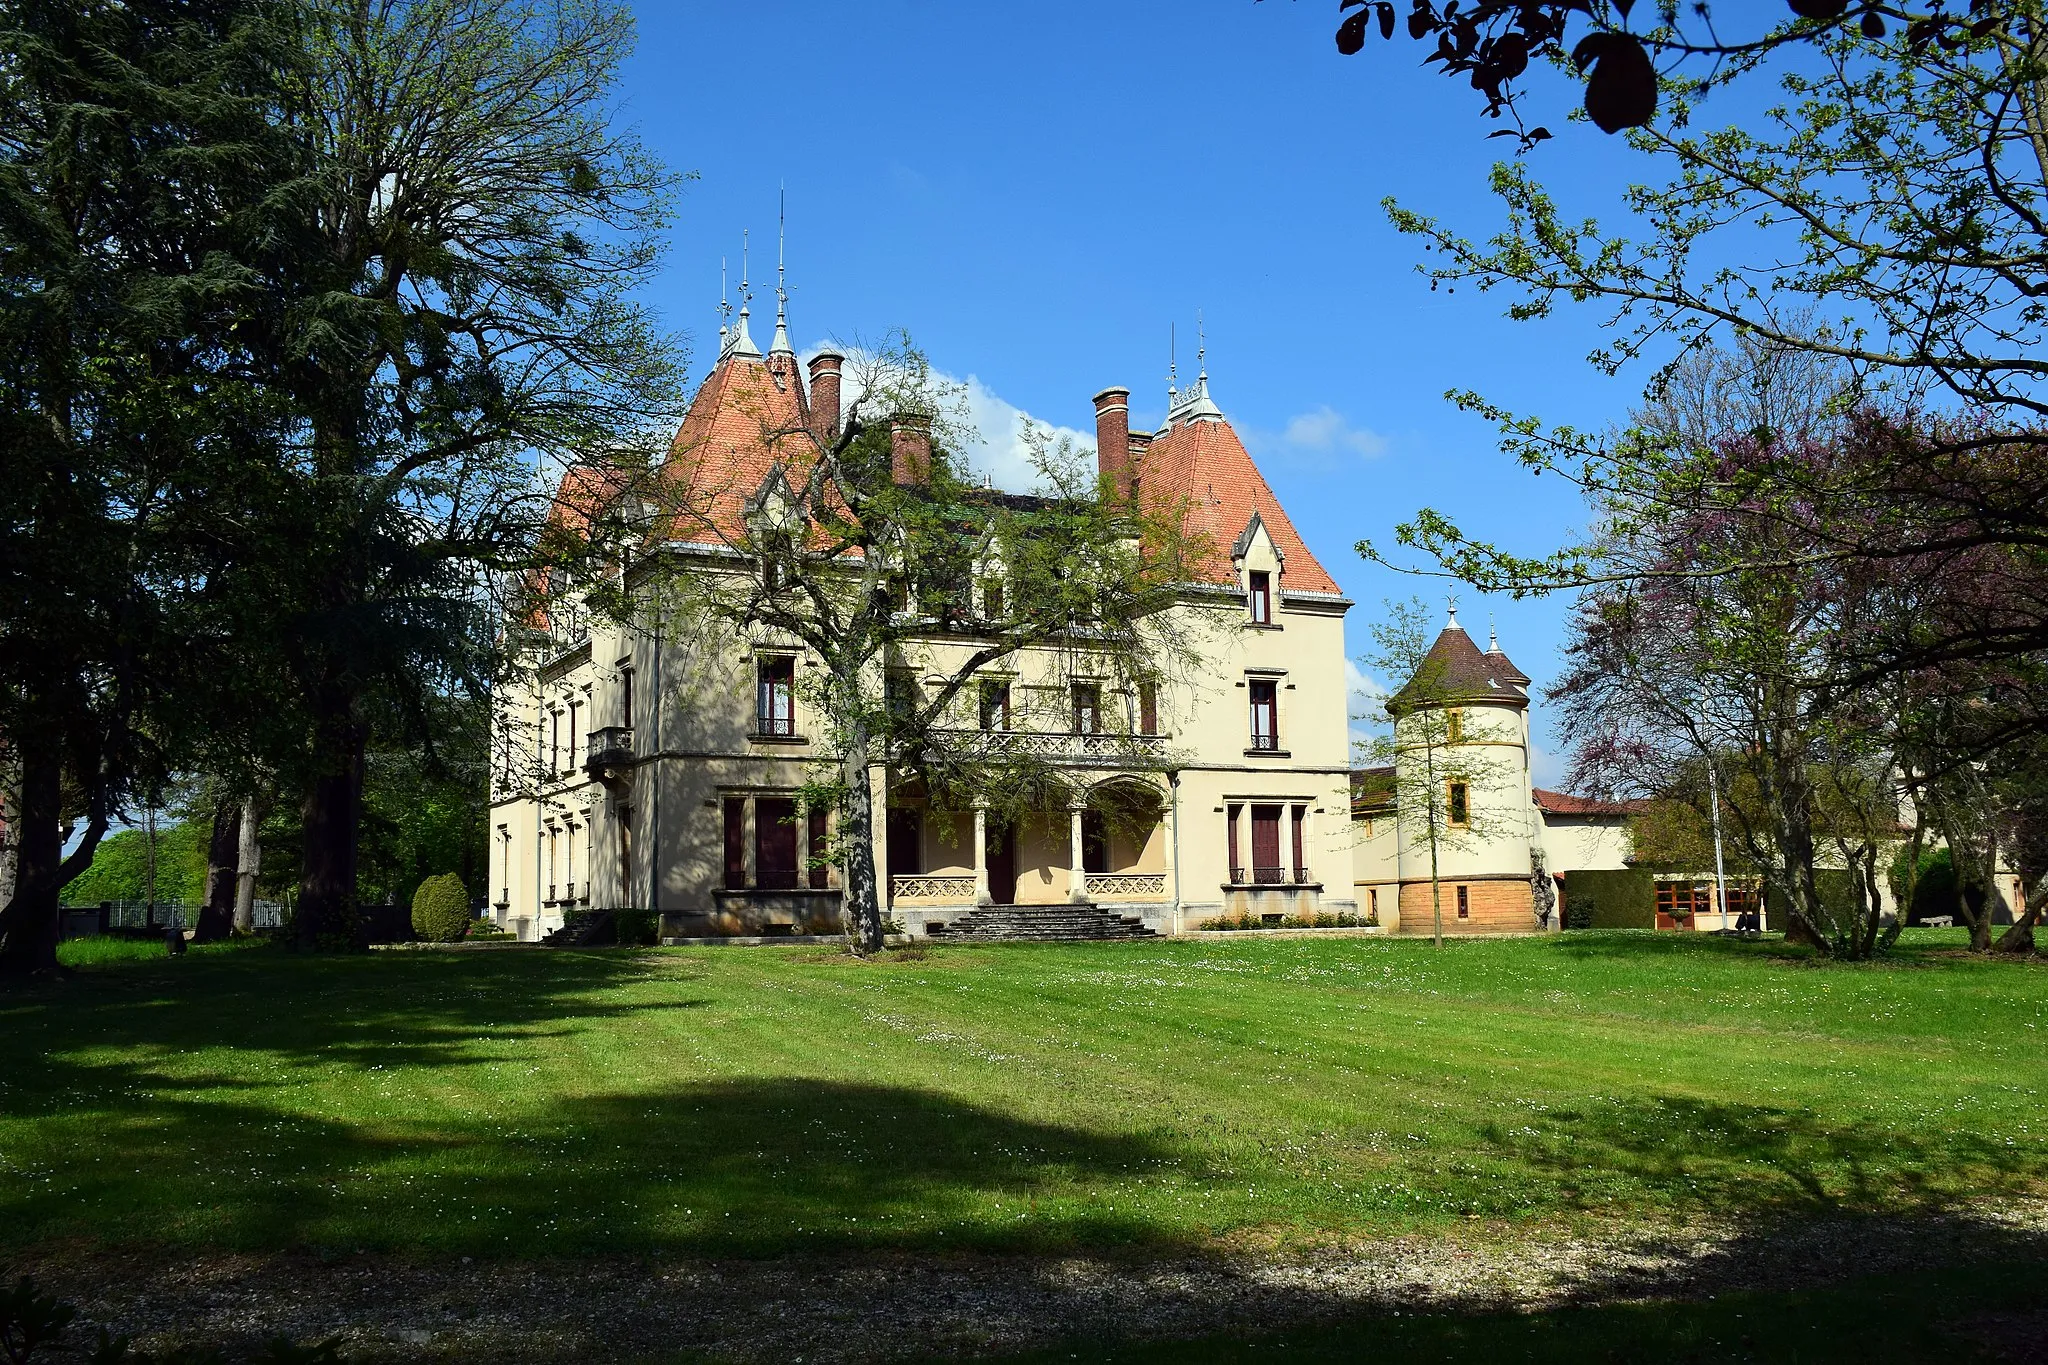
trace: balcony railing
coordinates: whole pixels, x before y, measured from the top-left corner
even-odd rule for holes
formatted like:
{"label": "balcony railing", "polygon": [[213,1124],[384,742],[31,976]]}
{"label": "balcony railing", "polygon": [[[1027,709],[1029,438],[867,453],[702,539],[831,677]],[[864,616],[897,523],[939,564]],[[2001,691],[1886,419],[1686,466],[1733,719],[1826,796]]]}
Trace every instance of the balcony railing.
{"label": "balcony railing", "polygon": [[901,901],[919,901],[937,904],[966,904],[974,899],[976,892],[976,878],[972,875],[897,875],[891,877],[891,886],[894,899]]}
{"label": "balcony railing", "polygon": [[1085,886],[1087,894],[1094,899],[1123,900],[1163,899],[1166,888],[1166,873],[1144,873],[1123,872],[1119,873],[1085,873]]}
{"label": "balcony railing", "polygon": [[585,770],[592,772],[629,763],[634,758],[633,731],[629,726],[608,726],[591,731],[587,737],[587,754]]}
{"label": "balcony railing", "polygon": [[934,731],[934,736],[944,746],[962,754],[991,757],[1020,756],[1038,757],[1056,761],[1095,764],[1146,763],[1163,759],[1169,750],[1167,736],[1111,733],[1079,733],[1002,730],[954,729]]}
{"label": "balcony railing", "polygon": [[1249,868],[1236,866],[1231,869],[1231,880],[1236,885],[1307,885],[1310,880],[1305,870],[1289,877],[1289,869],[1283,866],[1254,866]]}

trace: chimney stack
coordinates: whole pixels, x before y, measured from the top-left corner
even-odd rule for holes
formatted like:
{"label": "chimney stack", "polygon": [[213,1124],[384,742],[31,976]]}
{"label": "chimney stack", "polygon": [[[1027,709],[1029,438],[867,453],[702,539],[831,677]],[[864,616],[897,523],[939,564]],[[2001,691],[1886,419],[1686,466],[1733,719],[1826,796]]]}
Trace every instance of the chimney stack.
{"label": "chimney stack", "polygon": [[931,417],[923,414],[903,413],[891,418],[892,474],[894,482],[900,485],[926,484],[930,480],[932,464]]}
{"label": "chimney stack", "polygon": [[1128,389],[1113,386],[1098,393],[1093,399],[1096,415],[1098,460],[1099,471],[1115,497],[1128,496],[1131,472]]}
{"label": "chimney stack", "polygon": [[810,385],[810,410],[814,429],[821,440],[830,445],[839,436],[841,375],[844,359],[842,355],[827,351],[814,356],[809,363]]}

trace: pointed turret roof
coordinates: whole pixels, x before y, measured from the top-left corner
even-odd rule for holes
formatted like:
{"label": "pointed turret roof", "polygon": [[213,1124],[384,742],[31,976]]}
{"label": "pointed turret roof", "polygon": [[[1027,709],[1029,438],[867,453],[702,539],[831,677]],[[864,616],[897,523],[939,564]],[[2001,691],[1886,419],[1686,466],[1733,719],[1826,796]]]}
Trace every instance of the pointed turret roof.
{"label": "pointed turret roof", "polygon": [[1187,533],[1203,538],[1210,550],[1208,562],[1197,567],[1197,581],[1233,585],[1238,581],[1230,556],[1242,543],[1254,517],[1260,519],[1283,560],[1282,591],[1341,596],[1341,588],[1307,548],[1278,499],[1225,416],[1209,396],[1205,371],[1170,411],[1168,426],[1154,437],[1139,459],[1136,469],[1140,494],[1154,506],[1183,503]]}
{"label": "pointed turret roof", "polygon": [[1512,665],[1495,641],[1491,650],[1482,652],[1458,622],[1453,607],[1446,624],[1411,677],[1387,702],[1388,711],[1395,715],[1407,710],[1458,702],[1488,702],[1524,708],[1528,705],[1525,687],[1529,679]]}

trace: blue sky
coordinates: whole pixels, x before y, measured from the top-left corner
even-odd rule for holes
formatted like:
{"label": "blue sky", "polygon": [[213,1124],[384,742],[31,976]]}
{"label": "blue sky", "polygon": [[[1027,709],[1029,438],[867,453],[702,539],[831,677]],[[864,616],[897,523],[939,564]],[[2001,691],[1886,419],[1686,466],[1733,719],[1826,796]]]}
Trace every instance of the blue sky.
{"label": "blue sky", "polygon": [[[976,382],[985,430],[1011,406],[1046,422],[1092,433],[1091,394],[1114,383],[1133,389],[1133,424],[1153,426],[1164,413],[1169,325],[1178,324],[1182,374],[1192,373],[1196,311],[1205,317],[1212,393],[1247,441],[1311,548],[1358,603],[1348,623],[1353,653],[1364,652],[1384,598],[1446,589],[1365,565],[1351,548],[1361,536],[1391,545],[1393,525],[1427,504],[1522,552],[1549,550],[1584,522],[1574,489],[1521,471],[1499,452],[1490,427],[1451,408],[1443,392],[1465,386],[1548,420],[1600,426],[1620,416],[1648,373],[1608,380],[1585,363],[1604,315],[1591,307],[1530,324],[1504,318],[1505,295],[1429,292],[1418,244],[1391,231],[1379,202],[1388,194],[1483,237],[1500,222],[1485,176],[1503,150],[1469,90],[1419,68],[1420,47],[1403,39],[1345,59],[1333,50],[1334,0],[1199,0],[1010,6],[870,0],[857,4],[640,4],[640,48],[622,76],[623,117],[672,167],[697,174],[682,196],[666,269],[651,295],[668,324],[694,337],[693,385],[715,348],[720,255],[738,258],[741,228],[753,228],[756,338],[771,330],[776,194],[788,185],[791,324],[797,347],[906,326],[939,369]],[[1571,212],[1612,216],[1631,167],[1620,144],[1561,116],[1568,92],[1552,86],[1541,118],[1559,135],[1534,156]],[[1555,673],[1566,602],[1483,599],[1464,591],[1459,614],[1477,636],[1495,615],[1504,647],[1540,687]],[[1538,749],[1557,748],[1538,704]],[[1539,781],[1558,777],[1555,761],[1539,761]]]}

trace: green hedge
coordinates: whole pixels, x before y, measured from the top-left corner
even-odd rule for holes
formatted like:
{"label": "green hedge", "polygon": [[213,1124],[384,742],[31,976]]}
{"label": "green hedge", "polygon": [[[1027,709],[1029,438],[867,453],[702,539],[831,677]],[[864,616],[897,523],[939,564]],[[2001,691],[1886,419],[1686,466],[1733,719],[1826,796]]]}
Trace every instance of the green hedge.
{"label": "green hedge", "polygon": [[1655,876],[1650,870],[1630,868],[1611,870],[1572,870],[1563,879],[1564,927],[1570,929],[1655,928]]}
{"label": "green hedge", "polygon": [[469,899],[463,883],[458,875],[450,873],[426,878],[416,890],[411,909],[412,927],[420,939],[429,942],[453,942],[461,940],[469,930],[471,918]]}

